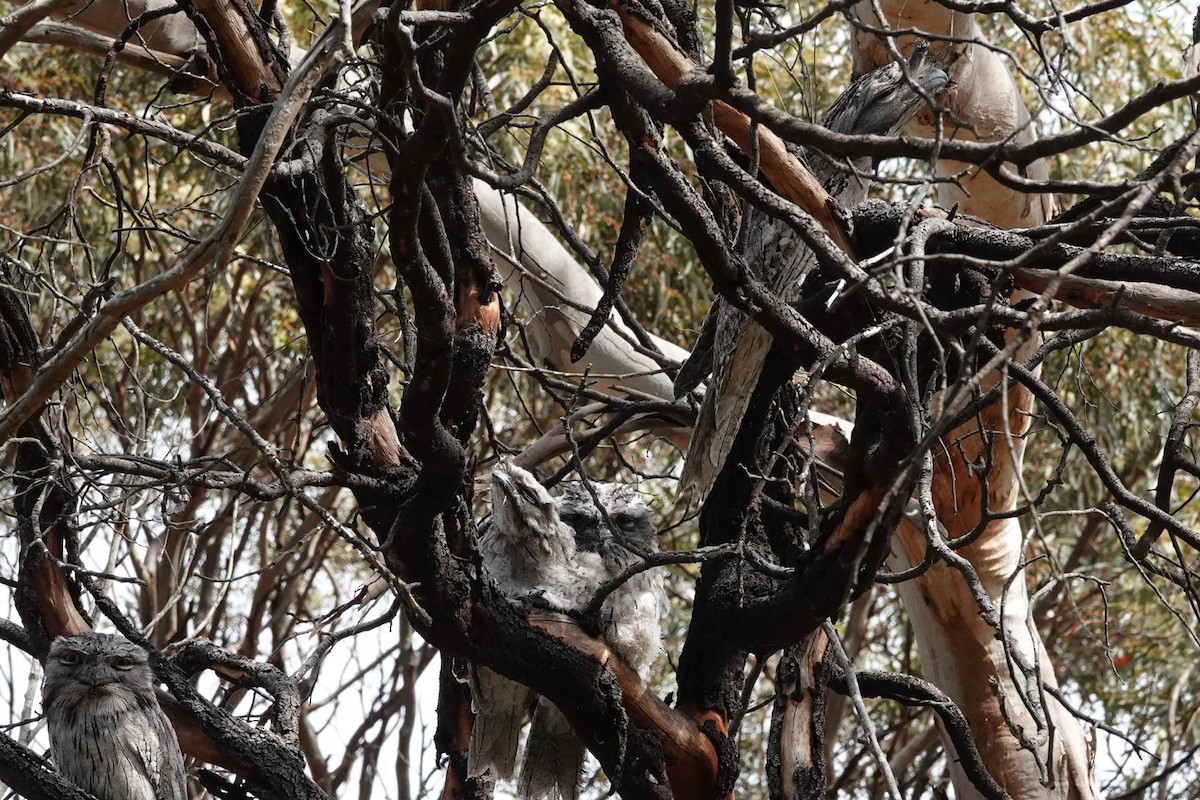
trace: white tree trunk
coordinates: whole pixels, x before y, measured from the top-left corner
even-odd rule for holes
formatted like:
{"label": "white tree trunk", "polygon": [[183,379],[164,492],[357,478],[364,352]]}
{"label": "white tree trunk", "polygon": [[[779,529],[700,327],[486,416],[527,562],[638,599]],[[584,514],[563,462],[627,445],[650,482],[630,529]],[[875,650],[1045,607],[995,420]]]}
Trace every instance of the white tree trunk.
{"label": "white tree trunk", "polygon": [[[39,19],[47,17],[54,22],[60,22],[106,37],[110,43],[118,37],[130,22],[146,12],[176,5],[174,0],[65,0],[48,4],[43,1],[29,3],[21,7],[20,12],[34,11]],[[186,58],[192,51],[203,49],[204,44],[195,26],[181,9],[176,12],[146,23],[129,40],[130,44],[139,45],[162,53]]]}
{"label": "white tree trunk", "polygon": [[[1000,632],[987,623],[961,572],[940,562],[918,579],[900,584],[900,594],[911,619],[926,676],[948,694],[967,716],[982,758],[995,779],[1015,798],[1098,798],[1092,771],[1090,747],[1077,720],[1041,687],[1058,687],[1054,672],[1031,620],[1028,591],[1020,567],[1025,542],[1017,520],[997,520],[974,543],[960,551],[978,575],[981,587],[1002,621]],[[953,83],[939,98],[965,126],[942,128],[941,135],[992,141],[1009,138],[1020,144],[1036,139],[1015,82],[998,54],[987,47],[973,15],[951,11],[931,0],[882,0],[857,4],[855,11],[868,26],[906,29],[969,40],[975,43],[931,43],[931,51],[944,57]],[[990,458],[991,472],[987,477],[988,507],[993,512],[1012,510],[1021,500],[1020,475],[1032,396],[1022,388],[1010,386],[1003,400],[981,414],[982,424],[973,422],[945,435],[936,465],[933,492],[938,521],[951,540],[972,531],[979,519],[981,483],[968,465],[979,458]],[[942,184],[938,200],[1006,228],[1042,224],[1053,212],[1051,196],[1016,192],[975,167],[943,160],[938,173],[959,176],[960,185]],[[892,567],[900,571],[923,561],[926,545],[924,534],[905,521],[893,541]],[[865,72],[892,58],[883,39],[858,29],[853,36],[856,71]],[[958,798],[980,797],[950,752],[947,757]],[[931,115],[910,125],[911,133],[930,137],[938,133]],[[1024,171],[1023,178],[1046,179],[1046,164],[1038,160]],[[916,36],[891,40],[906,51]],[[1037,345],[1033,338],[1019,349],[1017,356]],[[873,9],[879,9],[887,20],[882,24]],[[984,390],[1001,378],[993,374]]]}
{"label": "white tree trunk", "polygon": [[[496,255],[495,262],[518,317],[526,323],[525,332],[539,366],[577,375],[587,372],[593,389],[616,395],[633,393],[670,401],[673,397],[672,381],[653,358],[638,349],[636,339],[614,312],[581,361],[572,364],[569,350],[602,296],[601,288],[583,265],[576,261],[550,230],[510,195],[505,195],[476,179],[474,186],[482,214],[484,231]],[[689,351],[657,337],[651,337],[659,350],[672,361],[683,362]]]}
{"label": "white tree trunk", "polygon": [[[1008,138],[1015,144],[1030,143],[1037,138],[1013,77],[998,54],[989,49],[973,15],[951,11],[932,0],[882,0],[878,3],[860,2],[852,10],[868,28],[913,29],[929,35],[972,40],[973,44],[930,41],[930,53],[943,59],[953,82],[937,96],[965,126],[957,126],[946,116],[940,136],[993,142]],[[938,201],[948,209],[958,203],[962,211],[1006,228],[1029,227],[1044,223],[1053,213],[1053,197],[1048,194],[1024,194],[1008,188],[977,167],[945,159],[938,164],[940,176],[959,176],[960,185],[940,184]],[[856,27],[852,39],[856,74],[861,74],[894,60],[885,42],[874,34]],[[909,125],[908,133],[931,138],[938,135],[932,114],[924,112]],[[1019,174],[1029,180],[1045,180],[1048,174],[1045,162],[1039,159]],[[916,36],[906,35],[889,40],[904,53],[908,53]],[[887,20],[882,25],[872,8],[880,8]],[[1006,165],[1007,170],[1018,172],[1012,165]]]}

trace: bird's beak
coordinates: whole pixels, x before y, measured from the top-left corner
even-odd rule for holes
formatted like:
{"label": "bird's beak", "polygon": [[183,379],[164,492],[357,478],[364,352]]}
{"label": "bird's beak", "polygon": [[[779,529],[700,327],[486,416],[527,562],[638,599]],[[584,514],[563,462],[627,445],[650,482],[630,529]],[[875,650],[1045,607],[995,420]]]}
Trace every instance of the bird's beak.
{"label": "bird's beak", "polygon": [[594,542],[597,550],[600,546],[611,542],[614,538],[612,532],[607,524],[602,519],[588,529],[588,535],[590,540]]}
{"label": "bird's beak", "polygon": [[934,65],[925,70],[914,73],[914,81],[925,91],[931,93],[938,91],[948,83],[950,79],[948,74],[942,67]]}
{"label": "bird's beak", "polygon": [[509,504],[513,511],[522,519],[528,521],[524,508],[517,496],[515,484],[510,476],[506,473],[494,474],[494,485],[498,487],[504,496],[505,501]]}
{"label": "bird's beak", "polygon": [[510,475],[506,473],[496,473],[494,476],[494,483],[498,486],[505,497],[510,500],[515,502],[516,498],[516,492],[514,483]]}
{"label": "bird's beak", "polygon": [[78,673],[80,682],[86,685],[99,688],[115,682],[115,678],[105,670],[98,666],[94,666],[86,669]]}
{"label": "bird's beak", "polygon": [[940,89],[950,81],[947,71],[930,56],[928,41],[919,41],[912,51],[908,60],[908,70],[915,83],[924,91],[931,93]]}

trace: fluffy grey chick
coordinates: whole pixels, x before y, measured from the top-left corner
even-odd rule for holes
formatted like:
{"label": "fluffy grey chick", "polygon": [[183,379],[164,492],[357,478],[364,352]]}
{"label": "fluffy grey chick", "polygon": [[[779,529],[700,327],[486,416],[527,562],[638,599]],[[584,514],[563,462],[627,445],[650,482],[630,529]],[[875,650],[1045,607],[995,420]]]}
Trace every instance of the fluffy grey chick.
{"label": "fluffy grey chick", "polygon": [[45,665],[43,704],[54,760],[61,775],[102,800],[186,800],[186,774],[176,734],[157,702],[154,689],[155,682],[145,651],[123,637],[90,632],[53,640]]}
{"label": "fluffy grey chick", "polygon": [[[652,510],[632,486],[616,483],[592,483],[591,487],[603,510],[598,509],[586,486],[577,483],[564,495],[559,504],[560,516],[575,531],[576,545],[580,553],[598,553],[603,563],[603,584],[648,555],[660,552]],[[644,679],[662,647],[660,617],[666,603],[664,582],[660,571],[651,569],[636,573],[607,597],[601,609],[603,637],[613,651]]]}
{"label": "fluffy grey chick", "polygon": [[[659,551],[652,510],[631,486],[612,483],[592,483],[591,487],[600,503],[603,514],[584,485],[576,485],[558,501],[561,519],[573,528],[579,556],[594,554],[601,558],[603,576],[595,588],[613,578],[647,554]],[[660,615],[665,603],[663,580],[656,570],[648,570],[634,575],[607,597],[601,608],[602,636],[614,653],[645,678],[661,647]],[[561,711],[545,698],[538,699],[525,753],[519,788],[525,798],[559,797],[566,800],[577,799],[585,749]],[[592,599],[584,598],[581,607]]]}
{"label": "fluffy grey chick", "polygon": [[493,470],[491,495],[492,525],[481,541],[481,554],[488,572],[505,595],[515,598],[530,594],[538,594],[554,607],[571,608],[577,603],[576,547],[574,531],[563,523],[555,500],[530,472],[512,464],[499,464]]}
{"label": "fluffy grey chick", "polygon": [[[481,542],[481,556],[487,571],[505,595],[514,599],[534,595],[563,610],[574,609],[591,596],[600,580],[601,561],[597,554],[577,554],[573,530],[561,521],[556,503],[534,476],[518,466],[501,464],[493,470],[491,494],[492,524]],[[490,768],[500,779],[514,776],[522,723],[535,697],[527,687],[480,666],[471,668],[471,682],[476,712],[468,753],[468,773],[475,778]]]}

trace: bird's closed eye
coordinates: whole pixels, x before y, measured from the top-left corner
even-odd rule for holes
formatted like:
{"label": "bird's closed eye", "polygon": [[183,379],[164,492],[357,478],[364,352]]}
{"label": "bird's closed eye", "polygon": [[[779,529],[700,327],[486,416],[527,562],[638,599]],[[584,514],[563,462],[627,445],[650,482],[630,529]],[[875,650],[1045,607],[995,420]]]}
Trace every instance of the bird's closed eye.
{"label": "bird's closed eye", "polygon": [[516,487],[519,493],[529,502],[535,506],[540,507],[547,507],[551,505],[542,494],[538,492],[537,487],[532,486],[521,482],[517,482]]}
{"label": "bird's closed eye", "polygon": [[129,656],[118,656],[110,660],[110,665],[121,670],[128,670],[134,667],[138,663],[135,659]]}
{"label": "bird's closed eye", "polygon": [[59,657],[62,662],[70,666],[78,665],[82,660],[82,656],[80,653],[72,651],[64,651]]}

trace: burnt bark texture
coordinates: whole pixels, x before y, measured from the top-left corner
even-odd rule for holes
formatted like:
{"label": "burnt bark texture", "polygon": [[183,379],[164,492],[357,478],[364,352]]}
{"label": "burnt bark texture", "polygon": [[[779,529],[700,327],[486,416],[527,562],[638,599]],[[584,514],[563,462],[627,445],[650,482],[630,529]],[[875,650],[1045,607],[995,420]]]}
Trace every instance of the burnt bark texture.
{"label": "burnt bark texture", "polygon": [[[1078,713],[1059,690],[1048,642],[1034,624],[1020,519],[1040,519],[1074,452],[1106,496],[1082,509],[1092,522],[1054,578],[1067,585],[1104,535],[1136,573],[1196,601],[1194,558],[1200,539],[1178,501],[1198,474],[1189,439],[1200,392],[1200,232],[1192,199],[1200,137],[1189,130],[1128,181],[1048,181],[1045,158],[1107,143],[1144,114],[1200,91],[1196,75],[1156,86],[1092,123],[1038,142],[1006,72],[1002,99],[1017,129],[990,129],[966,82],[993,59],[974,20],[980,5],[930,3],[958,21],[945,30],[891,2],[832,4],[787,28],[766,6],[718,0],[708,9],[677,0],[366,2],[338,11],[307,60],[289,52],[285,12],[273,2],[178,0],[190,44],[170,64],[210,63],[235,119],[236,150],[103,105],[120,52],[149,48],[171,9],[158,2],[108,0],[121,36],[96,81],[92,105],[0,89],[0,107],[27,116],[53,113],[85,121],[88,145],[65,207],[29,235],[50,244],[93,224],[78,206],[104,179],[118,244],[86,248],[80,265],[38,261],[64,288],[5,254],[0,289],[0,390],[7,410],[24,399],[37,413],[0,418],[17,429],[9,465],[18,568],[9,583],[20,622],[0,627],[0,638],[40,659],[53,637],[109,625],[148,649],[184,752],[231,775],[204,777],[207,786],[273,800],[342,796],[353,773],[368,796],[392,719],[413,736],[416,671],[441,653],[435,749],[445,760],[443,800],[489,800],[496,776],[469,774],[470,662],[528,686],[561,709],[617,794],[630,800],[735,797],[751,713],[771,707],[761,781],[772,800],[819,798],[870,773],[881,796],[895,782],[878,736],[962,797],[1094,797]],[[628,295],[653,265],[663,221],[686,245],[686,264],[766,341],[762,364],[740,388],[750,400],[704,498],[670,494],[679,510],[699,500],[695,527],[636,566],[671,572],[675,595],[691,603],[670,704],[615,654],[597,614],[501,594],[479,551],[488,523],[476,486],[493,462],[515,456],[549,464],[546,481],[643,478],[656,491],[677,466],[631,434],[694,426],[706,364],[694,354],[672,396],[683,350],[642,330]],[[111,156],[112,126],[167,143],[217,169],[248,174],[278,112],[302,84],[311,93],[257,194],[271,234],[173,288],[170,325],[155,317],[158,260],[134,258],[129,239],[157,219]],[[1187,351],[1183,394],[1170,413],[1151,501],[1039,368],[1111,330]],[[806,34],[836,14],[850,25],[857,75],[909,80],[919,64],[939,78],[907,129],[937,138],[838,134],[781,110],[756,89],[755,55]],[[374,631],[388,674],[344,758],[321,752],[313,722],[324,659],[343,641]],[[579,236],[567,217],[604,228],[589,174],[546,174],[543,148],[562,137],[584,143],[624,192],[609,239]],[[148,292],[99,337],[116,354],[75,361],[78,384],[31,389],[129,278]],[[524,95],[484,71],[485,53],[521,25],[543,36],[550,55]],[[966,205],[841,201],[833,186],[867,188],[882,157],[911,161],[908,182]],[[31,751],[0,735],[0,778],[29,798],[81,798]],[[134,424],[76,445],[82,405],[119,416],[176,391],[184,404],[168,413],[163,445]],[[40,37],[112,33],[69,3],[25,9],[17,22]],[[898,583],[912,637],[844,614],[875,583]],[[1045,486],[1030,491],[1020,470],[1034,418],[1057,432],[1063,460]],[[1033,37],[1121,4],[1095,4],[1042,20],[1007,4],[983,4]],[[928,678],[852,669],[870,626],[889,655]],[[144,550],[85,552],[93,536],[133,537],[159,530]],[[25,297],[77,314],[34,325]],[[912,732],[920,709],[934,712],[943,746]],[[772,260],[798,254],[794,285],[776,286]],[[386,613],[347,624],[341,620],[382,598],[393,601]],[[113,369],[123,377],[92,398],[86,382]],[[197,691],[202,672],[222,681],[220,702]],[[1053,190],[1086,195],[1055,217]],[[231,605],[248,607],[241,635],[229,638]],[[297,339],[299,368],[271,368]],[[832,394],[852,421],[820,414]],[[257,581],[243,599],[226,596],[234,580]],[[550,200],[555,191],[574,192],[569,214]],[[138,382],[144,361],[169,378]],[[858,749],[833,759],[826,737]],[[34,25],[39,12],[74,30]],[[916,795],[926,776],[902,781]],[[574,48],[595,59],[580,70]]]}

